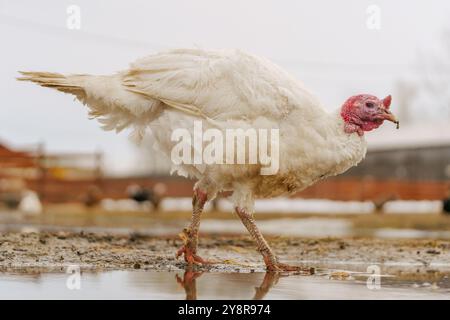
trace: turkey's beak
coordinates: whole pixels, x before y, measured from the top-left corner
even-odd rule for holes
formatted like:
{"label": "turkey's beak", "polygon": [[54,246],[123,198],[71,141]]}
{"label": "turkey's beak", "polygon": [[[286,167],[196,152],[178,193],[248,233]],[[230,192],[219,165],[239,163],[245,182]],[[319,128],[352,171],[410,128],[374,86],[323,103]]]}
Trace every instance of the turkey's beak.
{"label": "turkey's beak", "polygon": [[399,129],[399,122],[397,118],[387,109],[383,109],[382,119],[390,121],[396,124],[396,128]]}

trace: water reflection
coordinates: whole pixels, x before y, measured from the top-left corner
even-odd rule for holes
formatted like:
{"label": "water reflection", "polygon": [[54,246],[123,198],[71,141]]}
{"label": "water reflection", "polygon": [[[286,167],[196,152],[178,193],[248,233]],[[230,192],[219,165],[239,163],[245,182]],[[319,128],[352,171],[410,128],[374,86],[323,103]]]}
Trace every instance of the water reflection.
{"label": "water reflection", "polygon": [[204,272],[196,272],[189,269],[186,269],[182,279],[177,273],[175,277],[177,282],[184,288],[186,295],[186,300],[196,300],[197,298],[197,294],[196,279],[200,277],[203,273]]}
{"label": "water reflection", "polygon": [[[194,270],[189,268],[185,269],[183,276],[176,274],[176,281],[184,290],[186,300],[191,300],[217,298],[249,299],[258,300],[278,298],[291,299],[307,299],[311,298],[340,299],[344,296],[348,299],[376,298],[387,299],[405,298],[412,299],[450,299],[450,290],[449,273],[426,269],[420,270],[406,270],[409,268],[389,268],[385,266],[385,270],[391,270],[393,274],[382,274],[383,292],[370,290],[366,285],[366,281],[369,274],[363,271],[321,268],[321,273],[311,277],[295,274],[266,272],[261,282],[261,274],[253,273],[231,273],[216,274]],[[255,286],[255,282],[260,280],[259,286]],[[336,273],[342,277],[335,277]]]}
{"label": "water reflection", "polygon": [[255,294],[253,298],[253,300],[262,300],[270,290],[273,286],[277,284],[280,277],[280,273],[268,272],[267,271],[262,282],[260,286],[259,287],[255,287]]}
{"label": "water reflection", "polygon": [[[203,272],[195,271],[190,268],[187,268],[184,273],[182,278],[179,274],[176,274],[175,278],[177,282],[185,291],[186,296],[186,300],[197,300],[197,289],[196,280],[202,276]],[[255,287],[255,293],[252,300],[262,300],[267,294],[273,286],[277,284],[281,274],[273,272],[266,272],[262,281],[259,287]]]}
{"label": "water reflection", "polygon": [[[34,270],[30,268],[21,270],[11,269],[0,273],[0,299],[143,299],[152,300],[185,299],[189,300],[202,299],[365,299],[450,299],[450,270],[433,270],[427,267],[383,266],[383,276],[381,280],[382,290],[369,290],[366,284],[367,276],[364,272],[367,266],[354,266],[329,269],[329,266],[314,276],[278,273],[247,273],[211,272],[192,269],[180,270],[176,273],[168,271],[132,271],[82,272],[80,290],[69,290],[66,284],[68,275],[62,270]],[[331,277],[337,270],[339,274],[348,273],[347,277]]]}

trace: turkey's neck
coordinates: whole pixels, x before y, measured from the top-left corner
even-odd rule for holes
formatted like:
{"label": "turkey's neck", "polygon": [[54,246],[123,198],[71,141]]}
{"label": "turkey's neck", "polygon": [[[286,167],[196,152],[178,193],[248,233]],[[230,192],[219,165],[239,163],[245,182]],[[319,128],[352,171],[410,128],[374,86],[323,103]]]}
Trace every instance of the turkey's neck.
{"label": "turkey's neck", "polygon": [[347,124],[341,116],[339,111],[331,114],[332,129],[331,138],[326,140],[330,141],[330,148],[334,155],[334,159],[336,162],[336,166],[332,175],[341,173],[360,162],[366,154],[367,146],[364,136],[359,135],[356,129],[350,133],[345,129],[348,128]]}
{"label": "turkey's neck", "polygon": [[335,111],[337,112],[332,113],[331,117],[334,124],[334,134],[339,141],[345,141],[352,142],[356,143],[347,146],[343,145],[341,146],[346,150],[351,147],[356,147],[360,146],[365,148],[366,144],[364,134],[360,134],[361,127],[356,124],[350,123],[344,120],[341,115],[339,110]]}

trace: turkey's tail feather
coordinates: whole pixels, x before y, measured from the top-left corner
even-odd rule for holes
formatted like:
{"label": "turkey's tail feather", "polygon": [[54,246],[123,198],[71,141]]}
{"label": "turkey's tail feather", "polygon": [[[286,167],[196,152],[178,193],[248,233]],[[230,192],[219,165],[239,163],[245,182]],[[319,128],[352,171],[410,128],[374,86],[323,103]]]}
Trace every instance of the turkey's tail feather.
{"label": "turkey's tail feather", "polygon": [[58,73],[44,72],[37,72],[19,71],[24,77],[18,77],[17,80],[22,81],[30,81],[35,83],[41,86],[55,89],[62,92],[76,95],[80,100],[83,100],[85,93],[84,89],[79,80],[84,75],[79,75],[67,76]]}
{"label": "turkey's tail feather", "polygon": [[43,87],[52,88],[62,92],[72,94],[85,105],[89,108],[89,116],[98,120],[101,124],[104,130],[113,130],[119,132],[126,128],[132,127],[134,129],[131,135],[133,140],[137,141],[141,140],[149,123],[153,121],[159,113],[163,105],[194,116],[201,117],[218,127],[221,125],[203,113],[201,109],[193,105],[181,103],[174,101],[158,97],[154,97],[144,92],[132,88],[128,85],[124,85],[121,74],[109,76],[98,76],[83,74],[64,75],[59,73],[18,71],[23,75],[16,79],[20,81],[29,81],[37,84]]}
{"label": "turkey's tail feather", "polygon": [[22,76],[16,79],[20,81],[29,81],[37,84],[43,87],[52,88],[62,92],[72,94],[86,106],[88,107],[90,119],[96,118],[100,123],[103,130],[113,130],[119,132],[126,128],[131,128],[132,131],[130,136],[133,140],[138,141],[142,139],[148,124],[154,117],[158,110],[159,103],[155,100],[151,105],[147,99],[137,99],[135,94],[131,94],[123,88],[120,75],[104,76],[97,76],[85,74],[79,74],[65,75],[57,73],[45,72],[29,72],[19,71]]}

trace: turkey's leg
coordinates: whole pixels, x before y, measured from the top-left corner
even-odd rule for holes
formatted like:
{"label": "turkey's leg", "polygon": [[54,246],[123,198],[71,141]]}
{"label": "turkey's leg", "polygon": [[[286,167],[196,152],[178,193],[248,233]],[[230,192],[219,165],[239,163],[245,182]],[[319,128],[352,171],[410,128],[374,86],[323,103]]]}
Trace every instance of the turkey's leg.
{"label": "turkey's leg", "polygon": [[197,250],[198,242],[198,235],[200,223],[201,215],[204,206],[207,200],[207,193],[202,191],[198,188],[195,188],[193,198],[193,211],[189,227],[184,229],[182,233],[178,234],[185,244],[177,251],[176,256],[177,258],[184,254],[184,258],[186,262],[190,265],[195,264],[207,264],[211,262],[205,260],[196,254]]}
{"label": "turkey's leg", "polygon": [[249,213],[244,209],[237,207],[236,206],[235,210],[237,214],[240,218],[246,228],[257,243],[257,249],[262,255],[268,271],[297,271],[302,272],[306,274],[314,274],[314,268],[307,268],[299,266],[293,266],[278,262],[278,260],[261,233],[257,227],[252,213]]}

